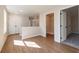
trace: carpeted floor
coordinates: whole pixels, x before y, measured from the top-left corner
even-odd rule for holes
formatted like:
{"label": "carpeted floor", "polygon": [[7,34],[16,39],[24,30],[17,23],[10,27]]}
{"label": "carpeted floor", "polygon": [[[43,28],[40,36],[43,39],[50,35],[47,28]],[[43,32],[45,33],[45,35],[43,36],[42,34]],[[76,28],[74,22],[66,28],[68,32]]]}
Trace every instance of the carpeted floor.
{"label": "carpeted floor", "polygon": [[66,44],[79,49],[79,34],[70,34],[66,40],[61,43]]}

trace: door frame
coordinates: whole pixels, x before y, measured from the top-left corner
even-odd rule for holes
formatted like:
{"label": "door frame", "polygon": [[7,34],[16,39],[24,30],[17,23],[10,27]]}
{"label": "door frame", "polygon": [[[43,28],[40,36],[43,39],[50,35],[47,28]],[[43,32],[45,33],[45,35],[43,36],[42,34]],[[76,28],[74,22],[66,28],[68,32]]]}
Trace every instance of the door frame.
{"label": "door frame", "polygon": [[76,6],[74,6],[64,9],[60,10],[60,42],[62,42],[61,31],[61,11],[65,11],[64,10],[72,8],[78,6],[77,4]]}
{"label": "door frame", "polygon": [[65,11],[61,10],[60,13],[60,19],[61,17],[60,24],[60,33],[61,31],[60,36],[61,34],[60,39],[61,42],[65,40],[66,40],[67,36],[67,32],[66,25],[67,18],[66,20],[67,16],[67,15]]}
{"label": "door frame", "polygon": [[[47,36],[47,15],[49,14],[53,14],[53,18],[54,16],[54,12],[50,12],[52,13],[47,13],[45,19],[46,17],[46,38]],[[54,27],[54,22],[53,25]],[[53,33],[54,35],[54,32]]]}

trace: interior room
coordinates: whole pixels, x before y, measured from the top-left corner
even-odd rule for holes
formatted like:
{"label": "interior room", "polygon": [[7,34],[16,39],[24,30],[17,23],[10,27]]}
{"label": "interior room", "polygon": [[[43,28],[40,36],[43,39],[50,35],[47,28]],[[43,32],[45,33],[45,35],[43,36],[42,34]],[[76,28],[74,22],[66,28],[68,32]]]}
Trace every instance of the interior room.
{"label": "interior room", "polygon": [[[79,23],[79,16],[78,18],[79,12],[79,6],[75,6],[70,8],[69,8],[62,11],[61,10],[62,13],[60,14],[64,14],[60,17],[64,19],[61,19],[62,22],[61,23],[63,22],[62,26],[60,26],[64,28],[64,29],[61,28],[61,31],[65,31],[63,33],[65,34],[63,35],[65,40],[63,40],[63,43],[71,46],[77,48],[79,48],[79,25],[78,27]],[[64,21],[62,21],[62,20],[63,20]],[[63,26],[64,26],[65,27],[63,27]],[[62,35],[61,34],[61,36],[62,36]]]}
{"label": "interior room", "polygon": [[[60,15],[60,11],[64,9],[64,10],[71,7],[74,7],[74,5],[0,5],[0,51],[1,53],[63,53],[63,52],[66,53],[66,52],[79,52],[79,49],[73,47],[65,44],[61,44],[61,41],[64,41],[66,37],[64,37],[66,35],[66,33],[64,34],[64,32],[67,32],[65,30],[62,30],[60,31],[61,28],[60,26],[61,25],[61,22],[60,21],[61,21],[61,19],[63,20],[63,19],[65,19],[64,17],[62,18],[60,16],[62,16],[62,15]],[[69,9],[70,11],[65,11],[69,13],[71,13],[74,12],[73,14],[71,14],[72,16],[71,18],[74,19],[74,18],[72,18],[74,13],[75,14],[74,16],[77,15],[75,13],[78,13],[77,12],[72,10],[72,9]],[[63,34],[63,36],[61,37],[61,35],[60,34]],[[63,25],[64,23],[66,24],[65,22],[67,21],[64,22],[64,23],[62,22]],[[73,9],[76,9],[76,8],[73,8]],[[63,40],[60,39],[63,38]],[[69,31],[68,33],[71,32]],[[73,11],[71,12],[71,10]],[[75,18],[77,18],[76,16]],[[68,22],[70,21],[68,20]],[[65,25],[63,27],[65,27]],[[66,13],[65,14],[66,15]],[[74,27],[74,25],[73,26]],[[47,34],[49,34],[47,35]],[[64,16],[64,15],[63,15]],[[74,21],[73,21],[74,22]],[[77,22],[77,21],[76,21]],[[74,29],[74,28],[73,28]],[[62,32],[61,32],[62,31]]]}

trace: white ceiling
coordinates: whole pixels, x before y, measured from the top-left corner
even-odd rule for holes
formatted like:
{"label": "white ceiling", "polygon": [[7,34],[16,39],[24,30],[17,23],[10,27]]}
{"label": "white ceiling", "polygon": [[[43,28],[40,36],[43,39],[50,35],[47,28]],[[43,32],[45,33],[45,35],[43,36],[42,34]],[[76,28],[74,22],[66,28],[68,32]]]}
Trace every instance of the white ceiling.
{"label": "white ceiling", "polygon": [[[61,5],[57,6],[59,5],[7,5],[6,7],[9,13],[22,14],[31,15],[38,14],[44,12],[45,12],[52,9],[57,7],[61,7]],[[62,4],[62,6],[63,6],[63,5]]]}

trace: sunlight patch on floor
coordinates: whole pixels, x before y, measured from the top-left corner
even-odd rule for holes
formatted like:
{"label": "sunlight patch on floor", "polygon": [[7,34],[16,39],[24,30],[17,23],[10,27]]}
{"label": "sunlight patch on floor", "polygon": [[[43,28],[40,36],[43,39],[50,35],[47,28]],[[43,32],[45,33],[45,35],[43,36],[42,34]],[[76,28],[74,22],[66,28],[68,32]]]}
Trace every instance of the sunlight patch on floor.
{"label": "sunlight patch on floor", "polygon": [[34,48],[41,48],[39,45],[34,42],[30,41],[24,41],[24,42],[21,40],[14,40],[14,45],[19,46],[26,46]]}
{"label": "sunlight patch on floor", "polygon": [[25,46],[23,42],[24,41],[18,40],[14,40],[14,45],[21,46]]}
{"label": "sunlight patch on floor", "polygon": [[25,44],[29,47],[37,48],[41,48],[39,45],[34,42],[29,41],[25,41]]}

